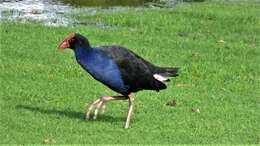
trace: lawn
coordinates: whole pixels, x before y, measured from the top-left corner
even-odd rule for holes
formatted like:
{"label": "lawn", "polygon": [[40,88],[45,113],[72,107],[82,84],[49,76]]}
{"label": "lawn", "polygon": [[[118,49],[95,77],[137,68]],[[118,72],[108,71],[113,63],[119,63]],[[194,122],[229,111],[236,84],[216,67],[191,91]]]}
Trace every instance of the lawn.
{"label": "lawn", "polygon": [[[49,27],[36,23],[20,23],[1,21],[1,32],[0,39],[1,57],[0,132],[0,144],[39,144],[43,143],[74,144],[86,143],[91,144],[259,144],[260,136],[259,96],[260,92],[260,48],[259,44],[260,24],[259,14],[260,2],[247,2],[209,2],[189,4],[181,4],[172,9],[162,8],[130,8],[125,10],[114,12],[101,11],[97,13],[84,13],[74,14],[70,16],[78,20],[81,25],[73,27]],[[84,117],[85,113],[85,105],[89,104],[102,95],[118,95],[93,79],[76,63],[73,52],[69,49],[59,53],[57,46],[67,35],[74,32],[78,32],[88,37],[92,46],[118,44],[129,48],[144,58],[158,65],[165,66],[178,66],[181,70],[180,76],[170,82],[167,89],[160,92],[144,91],[136,93],[136,97],[131,129],[123,129],[123,124],[127,115],[128,103],[124,101],[116,101],[108,104],[105,113],[99,116],[97,120],[86,121]],[[165,105],[171,101],[175,101],[177,105],[171,106]]]}

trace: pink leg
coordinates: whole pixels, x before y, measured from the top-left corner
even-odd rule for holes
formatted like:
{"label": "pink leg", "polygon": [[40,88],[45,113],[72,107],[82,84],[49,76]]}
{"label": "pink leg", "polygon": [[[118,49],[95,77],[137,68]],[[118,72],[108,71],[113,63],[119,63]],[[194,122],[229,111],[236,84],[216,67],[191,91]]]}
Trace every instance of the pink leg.
{"label": "pink leg", "polygon": [[129,128],[130,126],[130,122],[133,109],[133,106],[134,96],[130,94],[129,96],[128,94],[129,99],[128,97],[129,107],[129,108],[127,117],[124,128]]}
{"label": "pink leg", "polygon": [[115,100],[125,100],[129,98],[126,96],[104,96],[100,98],[93,102],[88,109],[88,111],[86,113],[86,119],[89,119],[90,117],[91,112],[94,111],[94,115],[93,119],[96,119],[99,111],[99,109],[103,107],[105,103]]}

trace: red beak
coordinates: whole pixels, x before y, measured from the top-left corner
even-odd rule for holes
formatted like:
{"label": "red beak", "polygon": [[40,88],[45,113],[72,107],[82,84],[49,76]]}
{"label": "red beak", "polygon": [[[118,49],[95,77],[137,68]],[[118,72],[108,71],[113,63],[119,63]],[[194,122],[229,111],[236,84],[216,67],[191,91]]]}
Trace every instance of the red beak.
{"label": "red beak", "polygon": [[59,45],[58,49],[62,51],[66,48],[69,48],[70,46],[67,40],[65,40]]}
{"label": "red beak", "polygon": [[69,43],[69,41],[73,40],[74,38],[75,40],[75,34],[70,34],[72,35],[67,36],[64,40],[58,47],[58,49],[62,51],[66,48],[70,48],[71,47]]}

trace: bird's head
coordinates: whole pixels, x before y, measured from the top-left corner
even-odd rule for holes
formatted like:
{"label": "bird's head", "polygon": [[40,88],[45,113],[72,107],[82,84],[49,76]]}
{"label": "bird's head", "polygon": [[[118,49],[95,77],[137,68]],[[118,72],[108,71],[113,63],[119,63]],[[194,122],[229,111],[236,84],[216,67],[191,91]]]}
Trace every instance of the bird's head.
{"label": "bird's head", "polygon": [[66,37],[61,43],[58,48],[60,50],[64,50],[65,48],[69,48],[73,50],[75,50],[75,48],[77,45],[81,45],[85,47],[90,47],[89,40],[88,42],[87,38],[77,33],[73,33],[75,34],[71,34]]}

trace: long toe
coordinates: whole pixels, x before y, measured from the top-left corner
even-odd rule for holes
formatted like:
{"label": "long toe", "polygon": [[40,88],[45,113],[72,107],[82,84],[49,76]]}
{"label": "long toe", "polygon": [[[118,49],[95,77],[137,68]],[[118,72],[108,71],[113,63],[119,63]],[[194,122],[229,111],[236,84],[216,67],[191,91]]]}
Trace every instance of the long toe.
{"label": "long toe", "polygon": [[88,111],[85,116],[85,119],[88,120],[90,119],[90,111]]}
{"label": "long toe", "polygon": [[99,111],[103,104],[102,100],[101,102],[98,103],[95,108],[96,108],[94,114],[93,118],[94,120],[97,119],[97,118]]}
{"label": "long toe", "polygon": [[94,120],[95,119],[97,118],[97,108],[98,110],[97,105],[91,105],[91,106],[86,113],[86,120],[92,119],[91,118],[92,116]]}
{"label": "long toe", "polygon": [[87,120],[89,120],[91,115],[91,111],[92,111],[94,107],[93,103],[92,105],[88,106],[90,107],[86,106],[87,107],[86,110],[87,108],[85,118]]}
{"label": "long toe", "polygon": [[87,121],[88,120],[89,120],[91,116],[91,111],[93,111],[89,109],[86,113],[85,117]]}
{"label": "long toe", "polygon": [[94,111],[97,107],[97,106],[101,101],[100,97],[99,99],[98,99],[92,103],[89,107],[86,106],[87,111],[86,112],[86,118],[85,116],[86,120],[90,119],[92,111]]}
{"label": "long toe", "polygon": [[101,107],[101,113],[104,114],[105,112],[106,105],[105,107],[104,103]]}

